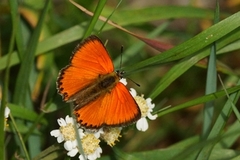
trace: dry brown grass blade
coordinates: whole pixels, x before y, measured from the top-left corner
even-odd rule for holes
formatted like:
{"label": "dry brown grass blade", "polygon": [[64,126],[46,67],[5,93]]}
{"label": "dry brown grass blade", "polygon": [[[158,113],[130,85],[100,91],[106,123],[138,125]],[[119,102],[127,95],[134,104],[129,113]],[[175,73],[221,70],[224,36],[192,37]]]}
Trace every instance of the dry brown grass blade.
{"label": "dry brown grass blade", "polygon": [[[172,45],[160,42],[156,40],[151,39],[140,36],[124,28],[119,25],[118,25],[112,21],[107,19],[106,17],[100,16],[99,15],[99,20],[104,21],[102,22],[107,22],[108,24],[113,26],[125,32],[130,34],[135,37],[139,39],[150,46],[159,51],[162,52],[169,49],[173,47]],[[70,2],[82,11],[88,15],[92,16],[94,15],[93,13],[82,6],[71,0],[69,0]]]}

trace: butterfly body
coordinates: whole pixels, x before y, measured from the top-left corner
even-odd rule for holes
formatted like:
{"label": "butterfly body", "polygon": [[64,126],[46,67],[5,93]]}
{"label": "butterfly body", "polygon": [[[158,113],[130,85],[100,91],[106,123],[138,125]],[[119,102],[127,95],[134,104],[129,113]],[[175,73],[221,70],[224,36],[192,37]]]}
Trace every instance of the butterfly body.
{"label": "butterfly body", "polygon": [[57,82],[57,88],[60,95],[62,95],[64,101],[69,102],[73,102],[75,106],[74,113],[78,123],[87,128],[96,129],[105,126],[122,126],[127,125],[137,120],[142,116],[139,108],[133,97],[131,95],[124,84],[119,81],[122,77],[122,72],[115,72],[114,69],[113,64],[105,48],[100,39],[95,36],[91,36],[76,47],[70,60],[70,64],[61,70]]}
{"label": "butterfly body", "polygon": [[116,72],[113,72],[106,75],[99,75],[97,79],[96,79],[91,83],[85,87],[80,91],[72,96],[69,100],[72,101],[74,101],[76,109],[75,107],[75,111],[76,110],[84,106],[100,97],[105,95],[106,94],[110,94],[112,89],[114,88],[119,81],[119,77]]}

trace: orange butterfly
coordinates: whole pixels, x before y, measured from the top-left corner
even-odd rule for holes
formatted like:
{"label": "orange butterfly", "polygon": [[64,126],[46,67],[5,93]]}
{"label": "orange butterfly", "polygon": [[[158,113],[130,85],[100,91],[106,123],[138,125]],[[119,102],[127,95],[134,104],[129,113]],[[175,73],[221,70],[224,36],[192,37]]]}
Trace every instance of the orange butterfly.
{"label": "orange butterfly", "polygon": [[141,117],[141,113],[137,104],[124,84],[120,82],[123,72],[119,71],[114,72],[114,67],[107,51],[100,39],[96,36],[92,35],[76,47],[70,60],[70,64],[68,65],[60,71],[57,83],[58,93],[62,95],[64,101],[69,102],[73,101],[75,106],[74,112],[78,123],[87,128],[96,129],[105,126],[122,126],[127,125],[137,120]]}

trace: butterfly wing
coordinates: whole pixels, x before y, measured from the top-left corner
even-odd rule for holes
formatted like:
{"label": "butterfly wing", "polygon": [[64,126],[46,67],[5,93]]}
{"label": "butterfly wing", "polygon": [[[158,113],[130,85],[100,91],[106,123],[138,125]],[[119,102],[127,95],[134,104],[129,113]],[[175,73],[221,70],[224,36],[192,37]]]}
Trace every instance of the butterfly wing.
{"label": "butterfly wing", "polygon": [[99,38],[93,35],[88,38],[82,43],[78,45],[74,51],[72,56],[70,60],[70,65],[67,66],[60,71],[57,83],[58,92],[63,96],[63,100],[66,101],[72,101],[71,97],[79,91],[88,85],[94,82],[99,75],[104,75],[113,72],[114,70],[113,64],[106,49],[103,44]]}
{"label": "butterfly wing", "polygon": [[77,108],[74,112],[77,118],[77,120],[81,125],[86,127],[87,128],[99,128],[103,126],[122,126],[127,125],[137,120],[141,117],[141,113],[139,108],[133,97],[132,97],[130,93],[124,85],[120,82],[118,83],[117,83],[115,87],[108,93],[89,104],[81,108]]}

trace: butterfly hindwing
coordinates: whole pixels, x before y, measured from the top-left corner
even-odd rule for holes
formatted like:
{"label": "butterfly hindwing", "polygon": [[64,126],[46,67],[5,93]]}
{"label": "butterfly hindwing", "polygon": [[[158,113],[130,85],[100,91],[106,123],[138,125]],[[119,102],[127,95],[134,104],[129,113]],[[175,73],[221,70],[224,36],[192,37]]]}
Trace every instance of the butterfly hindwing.
{"label": "butterfly hindwing", "polygon": [[107,94],[104,98],[101,105],[104,106],[108,106],[107,112],[109,113],[105,116],[105,123],[109,125],[113,125],[113,127],[116,123],[118,127],[119,125],[123,126],[132,123],[137,120],[141,117],[141,113],[139,108],[136,102],[128,90],[125,85],[120,82],[113,88],[113,89],[110,94]]}
{"label": "butterfly hindwing", "polygon": [[83,107],[74,111],[75,114],[79,123],[87,128],[99,128],[103,126],[123,126],[128,124],[137,120],[141,117],[141,113],[139,108],[134,99],[131,95],[130,93],[124,85],[120,82],[118,82],[114,88],[108,93],[94,101]]}

